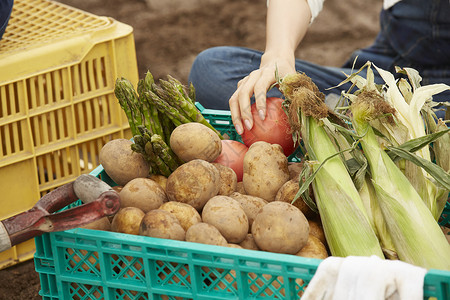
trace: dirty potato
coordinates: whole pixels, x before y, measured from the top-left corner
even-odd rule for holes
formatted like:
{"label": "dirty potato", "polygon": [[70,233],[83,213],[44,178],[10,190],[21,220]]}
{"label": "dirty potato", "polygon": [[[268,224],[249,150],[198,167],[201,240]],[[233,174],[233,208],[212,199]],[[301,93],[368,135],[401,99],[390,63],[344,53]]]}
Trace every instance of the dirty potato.
{"label": "dirty potato", "polygon": [[317,215],[300,197],[294,203],[293,201],[299,189],[299,184],[297,180],[289,180],[279,189],[275,198],[275,201],[279,201],[286,202],[292,204],[301,210],[308,219]]}
{"label": "dirty potato", "polygon": [[205,244],[222,246],[226,246],[229,244],[225,238],[216,227],[207,223],[201,222],[191,226],[186,232],[186,241]]}
{"label": "dirty potato", "polygon": [[108,175],[119,185],[124,185],[134,178],[138,178],[147,177],[150,168],[147,162],[142,155],[132,150],[130,146],[134,143],[127,139],[113,139],[105,144],[100,151],[99,156],[99,161]]}
{"label": "dirty potato", "polygon": [[202,221],[200,213],[192,206],[188,204],[175,201],[170,201],[161,205],[159,208],[167,211],[173,214],[179,221],[184,230],[187,231],[187,229],[193,225],[198,223]]}
{"label": "dirty potato", "polygon": [[112,221],[111,226],[111,230],[115,232],[125,233],[130,234],[138,235],[139,233],[140,224],[145,214],[140,208],[134,207],[126,207],[120,209],[115,215]]}
{"label": "dirty potato", "polygon": [[139,234],[145,236],[153,237],[157,238],[161,238],[184,241],[185,239],[185,231],[176,217],[168,211],[160,209],[155,209],[146,213],[141,222]]}
{"label": "dirty potato", "polygon": [[270,202],[275,200],[276,195],[278,191],[285,182],[289,180],[288,160],[284,154],[281,146],[277,144],[271,144],[262,141],[258,141],[251,145],[246,153],[244,158],[243,175],[243,183],[245,191],[249,195],[260,197]]}
{"label": "dirty potato", "polygon": [[213,197],[216,196],[220,188],[220,174],[217,168],[209,162],[200,159],[196,159],[180,165],[168,178],[166,188],[166,193],[170,201],[176,201],[189,204],[200,211],[208,200]]}
{"label": "dirty potato", "polygon": [[308,237],[308,239],[306,245],[295,255],[299,256],[311,258],[324,259],[328,257],[329,256],[327,250],[325,246],[318,238],[311,234]]}
{"label": "dirty potato", "polygon": [[251,227],[255,218],[260,211],[262,207],[268,203],[267,201],[259,197],[247,195],[244,195],[237,192],[230,194],[230,197],[238,201],[244,210],[247,216],[249,224],[249,232],[251,231]]}
{"label": "dirty potato", "polygon": [[309,234],[309,225],[307,219],[299,209],[289,203],[277,201],[273,201],[264,206],[254,220],[252,228],[252,233],[256,243],[261,250],[272,252],[290,254],[295,254],[306,245]]}
{"label": "dirty potato", "polygon": [[162,187],[157,183],[155,181],[148,178],[135,178],[126,184],[119,193],[121,205],[122,208],[127,207],[136,207],[141,209],[145,213],[151,210],[159,208],[164,202],[167,202],[167,198],[165,193]]}
{"label": "dirty potato", "polygon": [[239,245],[245,249],[254,250],[260,250],[257,245],[254,239],[252,234],[250,233],[248,233],[246,237]]}
{"label": "dirty potato", "polygon": [[166,189],[167,177],[163,176],[165,175],[155,174],[151,174],[147,177],[153,180],[159,184],[163,189],[165,191]]}
{"label": "dirty potato", "polygon": [[223,195],[227,196],[236,191],[237,187],[237,176],[234,170],[229,167],[223,165],[218,163],[211,163],[219,170],[220,176],[220,188],[218,194],[219,195]]}
{"label": "dirty potato", "polygon": [[170,138],[170,147],[173,151],[182,161],[187,162],[196,159],[201,159],[212,163],[220,154],[222,150],[222,145],[221,140],[217,134],[211,129],[201,123],[191,122],[177,126],[172,132]]}
{"label": "dirty potato", "polygon": [[202,218],[203,222],[210,224],[216,227],[229,243],[239,243],[243,241],[247,235],[249,226],[247,217],[244,210],[237,200],[227,196],[218,195],[210,199],[205,205],[202,211]]}

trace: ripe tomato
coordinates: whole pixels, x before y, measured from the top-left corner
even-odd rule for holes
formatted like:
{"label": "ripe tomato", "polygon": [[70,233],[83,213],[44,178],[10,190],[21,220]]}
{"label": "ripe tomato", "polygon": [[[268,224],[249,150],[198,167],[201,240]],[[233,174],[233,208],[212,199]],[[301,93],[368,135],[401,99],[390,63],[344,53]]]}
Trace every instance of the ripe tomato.
{"label": "ripe tomato", "polygon": [[234,170],[237,176],[237,182],[242,181],[243,173],[243,164],[244,156],[248,149],[248,147],[242,143],[234,140],[221,140],[222,144],[222,152],[214,162],[229,167]]}
{"label": "ripe tomato", "polygon": [[256,105],[254,102],[251,106],[251,111],[254,123],[253,127],[250,131],[245,128],[242,135],[242,139],[245,145],[248,147],[256,141],[265,141],[272,144],[278,144],[282,146],[285,155],[288,156],[292,154],[295,150],[294,142],[292,135],[291,128],[286,114],[282,107],[283,99],[275,97],[269,97],[266,101],[266,117],[264,121],[261,120],[256,109]]}

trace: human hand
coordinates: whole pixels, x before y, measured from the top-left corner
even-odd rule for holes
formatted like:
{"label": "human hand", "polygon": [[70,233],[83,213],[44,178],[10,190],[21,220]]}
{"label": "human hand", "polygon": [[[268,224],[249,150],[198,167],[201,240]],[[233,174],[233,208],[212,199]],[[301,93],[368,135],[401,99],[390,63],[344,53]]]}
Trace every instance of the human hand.
{"label": "human hand", "polygon": [[259,117],[264,121],[266,114],[266,91],[277,81],[276,74],[277,71],[280,78],[290,73],[295,73],[295,59],[293,55],[288,58],[280,58],[267,53],[263,55],[260,68],[251,72],[248,76],[244,77],[238,84],[237,89],[230,98],[229,104],[232,120],[238,134],[242,134],[245,127],[248,131],[252,128],[254,123],[251,112],[251,105],[250,98],[254,95],[257,109]]}

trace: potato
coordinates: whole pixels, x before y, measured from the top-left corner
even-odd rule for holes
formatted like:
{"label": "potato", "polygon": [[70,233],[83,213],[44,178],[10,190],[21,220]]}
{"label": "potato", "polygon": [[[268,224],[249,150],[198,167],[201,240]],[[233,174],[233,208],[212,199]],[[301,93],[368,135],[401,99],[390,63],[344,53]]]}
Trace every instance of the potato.
{"label": "potato", "polygon": [[105,144],[100,151],[99,156],[99,161],[106,173],[110,176],[113,181],[119,185],[124,185],[134,178],[144,178],[148,176],[150,167],[142,155],[132,150],[130,146],[134,143],[127,139],[113,139]]}
{"label": "potato", "polygon": [[308,240],[306,244],[300,251],[295,254],[299,256],[311,258],[325,259],[329,256],[327,250],[325,246],[318,238],[311,234],[308,236]]}
{"label": "potato", "polygon": [[115,186],[113,186],[112,189],[118,193],[120,193],[121,189],[122,191],[123,186],[117,185]]}
{"label": "potato", "polygon": [[237,244],[229,243],[228,242],[227,247],[241,249],[243,249],[243,247]]}
{"label": "potato", "polygon": [[108,217],[106,216],[95,221],[90,223],[80,227],[82,228],[89,229],[106,231],[110,231],[111,229],[111,224]]}
{"label": "potato", "polygon": [[273,201],[264,206],[254,220],[252,228],[252,233],[256,243],[261,250],[279,253],[294,254],[306,245],[309,234],[309,225],[307,219],[299,209],[289,203],[277,201]]}
{"label": "potato", "polygon": [[260,211],[262,207],[268,203],[267,201],[259,197],[247,195],[244,195],[237,192],[230,194],[230,197],[238,201],[244,210],[247,216],[249,224],[249,232],[251,231],[251,227],[256,216]]}
{"label": "potato", "polygon": [[198,223],[202,221],[200,213],[192,206],[188,204],[175,201],[170,201],[161,205],[159,208],[167,211],[173,214],[178,220],[185,231],[191,226]]}
{"label": "potato", "polygon": [[168,201],[165,193],[162,187],[157,183],[155,181],[148,178],[135,178],[126,184],[122,189],[119,194],[121,205],[122,208],[127,207],[136,207],[141,209],[145,213],[151,210],[159,208],[163,203]]}
{"label": "potato", "polygon": [[223,195],[227,196],[236,191],[237,187],[237,176],[234,170],[229,167],[223,165],[218,163],[211,163],[219,170],[220,178],[220,186],[219,190],[218,195]]}
{"label": "potato", "polygon": [[260,250],[257,245],[254,239],[252,234],[250,233],[248,233],[246,237],[239,245],[245,249],[256,250]]}
{"label": "potato", "polygon": [[228,242],[226,240],[217,228],[210,224],[201,222],[191,226],[186,232],[186,241],[205,244],[223,246],[227,246]]}
{"label": "potato", "polygon": [[155,209],[146,213],[141,222],[139,234],[145,236],[153,237],[157,238],[161,238],[184,241],[185,239],[185,231],[176,217],[168,211],[160,209]]}
{"label": "potato", "polygon": [[327,243],[323,227],[319,217],[315,217],[317,218],[308,219],[309,226],[310,230],[310,234],[314,235],[315,236],[326,246],[327,246]]}
{"label": "potato", "polygon": [[288,168],[291,181],[292,179],[297,181],[298,183],[299,177],[303,169],[303,162],[289,162],[288,164]]}
{"label": "potato", "polygon": [[243,184],[243,183],[244,182],[240,181],[238,182],[237,183],[236,192],[239,192],[241,194],[246,194]]}
{"label": "potato", "polygon": [[188,162],[195,159],[201,159],[212,163],[220,154],[222,150],[222,145],[221,140],[217,134],[211,129],[201,123],[191,122],[177,126],[172,132],[170,138],[170,147],[179,158],[185,162]]}
{"label": "potato", "polygon": [[284,154],[281,146],[277,144],[270,144],[263,141],[259,141],[252,144],[249,148],[244,157],[244,166],[243,183],[245,191],[249,195],[260,197],[270,202],[275,200],[276,195],[278,191],[285,182],[289,180],[288,160]]}
{"label": "potato", "polygon": [[163,176],[165,175],[155,174],[151,174],[147,177],[153,180],[159,184],[163,189],[165,191],[166,189],[167,177]]}
{"label": "potato", "polygon": [[202,218],[203,222],[210,224],[216,227],[229,243],[239,243],[243,241],[247,235],[249,226],[247,217],[244,210],[237,200],[227,196],[217,195],[219,196],[212,197],[205,205],[202,211]]}
{"label": "potato", "polygon": [[176,201],[189,204],[200,211],[209,199],[217,195],[220,187],[220,175],[218,169],[208,162],[200,159],[196,159],[183,164],[176,169],[168,178],[166,187],[166,191],[169,201]]}
{"label": "potato", "polygon": [[115,215],[112,221],[111,226],[111,230],[115,232],[125,233],[130,234],[138,235],[139,233],[140,224],[145,214],[140,208],[134,207],[126,207],[120,209]]}
{"label": "potato", "polygon": [[293,204],[292,201],[294,200],[297,193],[299,189],[299,185],[298,181],[294,179],[288,181],[279,189],[275,198],[275,201],[280,201],[290,203],[292,204],[301,210],[307,219],[317,216],[317,213],[311,210],[311,208],[299,197]]}

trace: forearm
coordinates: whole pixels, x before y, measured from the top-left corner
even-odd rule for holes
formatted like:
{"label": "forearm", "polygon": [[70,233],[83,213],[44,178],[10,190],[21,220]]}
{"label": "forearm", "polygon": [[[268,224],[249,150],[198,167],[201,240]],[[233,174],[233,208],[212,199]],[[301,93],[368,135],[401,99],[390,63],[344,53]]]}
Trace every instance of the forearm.
{"label": "forearm", "polygon": [[296,49],[306,33],[311,19],[311,12],[307,0],[270,0],[267,13],[266,36],[266,46],[261,65],[263,65],[265,60],[270,60],[277,57],[289,60],[294,65],[295,58],[294,54]]}

